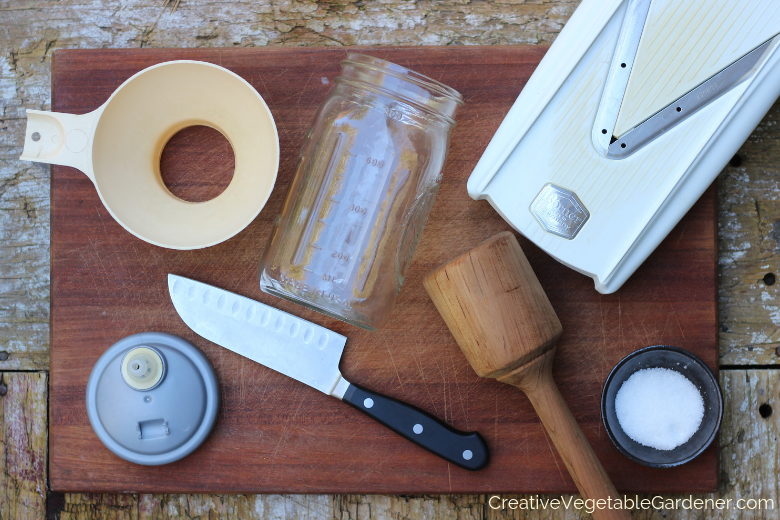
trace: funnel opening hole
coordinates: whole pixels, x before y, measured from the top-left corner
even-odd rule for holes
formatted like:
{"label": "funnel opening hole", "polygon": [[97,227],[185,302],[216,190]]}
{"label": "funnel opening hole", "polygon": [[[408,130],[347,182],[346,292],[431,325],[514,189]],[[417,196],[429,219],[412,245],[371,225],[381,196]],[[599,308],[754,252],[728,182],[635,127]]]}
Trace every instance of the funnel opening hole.
{"label": "funnel opening hole", "polygon": [[231,182],[235,171],[235,158],[234,151],[228,139],[216,129],[202,125],[193,125],[180,130],[170,138],[162,151],[160,159],[160,172],[162,181],[171,194],[182,200],[190,202],[205,202],[215,198],[225,191]]}

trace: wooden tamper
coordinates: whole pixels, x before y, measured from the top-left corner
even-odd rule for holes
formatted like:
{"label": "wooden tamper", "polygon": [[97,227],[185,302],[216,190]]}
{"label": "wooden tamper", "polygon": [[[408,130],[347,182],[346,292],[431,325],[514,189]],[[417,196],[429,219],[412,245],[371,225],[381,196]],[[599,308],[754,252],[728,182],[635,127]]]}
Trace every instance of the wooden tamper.
{"label": "wooden tamper", "polygon": [[[552,365],[557,342],[562,332],[561,323],[512,232],[503,232],[482,243],[472,250],[433,271],[424,278],[424,286],[478,376],[493,378],[521,389],[528,396],[581,494],[586,499],[616,499],[620,497],[560,394],[552,378]],[[598,519],[630,519],[630,515],[622,510],[597,508],[592,515]]]}

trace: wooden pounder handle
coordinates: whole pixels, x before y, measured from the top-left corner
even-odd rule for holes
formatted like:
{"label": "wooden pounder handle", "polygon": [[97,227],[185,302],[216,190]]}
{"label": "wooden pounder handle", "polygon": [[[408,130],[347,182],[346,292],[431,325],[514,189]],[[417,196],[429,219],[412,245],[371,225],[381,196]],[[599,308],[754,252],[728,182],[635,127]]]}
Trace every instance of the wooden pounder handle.
{"label": "wooden pounder handle", "polygon": [[[512,232],[504,232],[489,239],[467,253],[440,267],[425,277],[424,286],[478,376],[493,378],[521,389],[528,396],[581,494],[586,499],[616,499],[620,497],[559,392],[552,378],[552,366],[556,343],[562,332],[561,324]],[[592,516],[598,520],[630,520],[630,515],[626,510],[596,508]]]}

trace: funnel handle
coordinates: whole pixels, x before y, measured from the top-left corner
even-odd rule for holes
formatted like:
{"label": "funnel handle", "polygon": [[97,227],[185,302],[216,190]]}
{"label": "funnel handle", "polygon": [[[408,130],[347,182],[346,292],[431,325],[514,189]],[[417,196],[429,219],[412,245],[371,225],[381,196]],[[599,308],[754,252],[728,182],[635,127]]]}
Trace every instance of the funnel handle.
{"label": "funnel handle", "polygon": [[93,126],[97,121],[100,109],[86,114],[80,115],[27,109],[27,124],[23,152],[20,159],[30,161],[74,167],[86,174],[94,182],[91,165],[92,136]]}

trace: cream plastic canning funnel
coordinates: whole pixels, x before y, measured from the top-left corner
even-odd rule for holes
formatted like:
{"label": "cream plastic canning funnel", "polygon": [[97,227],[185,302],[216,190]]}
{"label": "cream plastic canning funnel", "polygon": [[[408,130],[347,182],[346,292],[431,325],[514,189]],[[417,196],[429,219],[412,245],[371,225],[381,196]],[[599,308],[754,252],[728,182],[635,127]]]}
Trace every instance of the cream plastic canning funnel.
{"label": "cream plastic canning funnel", "polygon": [[[103,203],[113,217],[132,234],[152,244],[173,249],[196,249],[214,245],[234,236],[254,220],[265,204],[274,186],[279,164],[279,147],[277,130],[271,113],[261,96],[250,84],[231,71],[209,63],[194,61],[171,61],[152,66],[134,75],[120,86],[103,105],[94,111],[83,115],[27,110],[28,119],[22,160],[76,167],[92,180]],[[160,174],[160,159],[163,148],[171,137],[182,129],[194,125],[209,126],[221,132],[231,143],[235,157],[235,169],[231,183],[220,195],[206,202],[193,203],[179,199],[166,188]]]}

